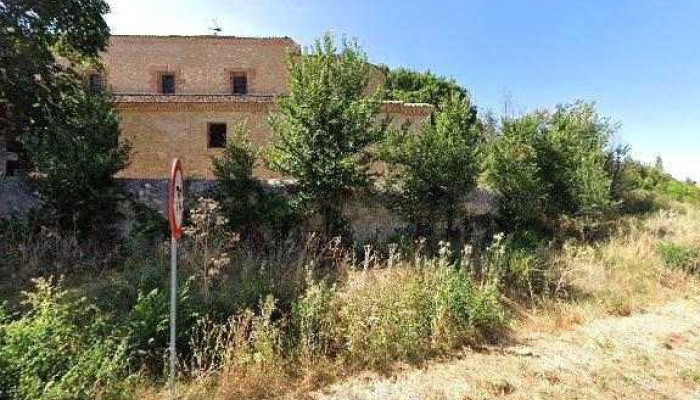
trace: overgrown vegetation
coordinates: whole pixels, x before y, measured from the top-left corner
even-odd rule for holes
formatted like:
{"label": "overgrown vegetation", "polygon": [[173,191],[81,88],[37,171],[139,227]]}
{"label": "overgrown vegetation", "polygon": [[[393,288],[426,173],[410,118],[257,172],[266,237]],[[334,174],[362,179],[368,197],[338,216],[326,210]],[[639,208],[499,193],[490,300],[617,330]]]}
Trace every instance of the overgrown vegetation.
{"label": "overgrown vegetation", "polygon": [[20,318],[14,320],[0,311],[0,399],[66,399],[129,398],[130,376],[127,366],[129,354],[125,336],[114,332],[113,327],[108,324],[100,310],[91,305],[85,298],[71,299],[61,284],[49,280],[37,279],[34,290],[25,294],[24,306],[28,309]]}
{"label": "overgrown vegetation", "polygon": [[230,227],[246,236],[259,238],[270,237],[272,231],[284,237],[284,233],[290,231],[292,226],[297,220],[291,207],[284,197],[284,193],[274,191],[265,187],[265,183],[253,176],[254,170],[260,162],[260,151],[254,147],[248,138],[247,127],[243,124],[236,127],[233,136],[227,141],[226,148],[221,156],[212,160],[212,171],[215,178],[214,197],[222,206]]}
{"label": "overgrown vegetation", "polygon": [[452,237],[455,227],[465,216],[463,211],[459,209],[466,201],[476,185],[481,165],[480,155],[483,138],[481,127],[476,116],[476,110],[467,97],[453,96],[446,99],[432,121],[424,123],[420,134],[406,130],[398,130],[391,135],[383,147],[384,158],[388,165],[386,184],[397,209],[408,220],[415,224],[417,233],[421,232],[419,228],[423,225],[432,225],[438,221],[446,228],[446,237]]}
{"label": "overgrown vegetation", "polygon": [[488,152],[487,169],[487,182],[499,195],[499,214],[503,225],[510,230],[532,229],[545,231],[551,231],[555,228],[559,218],[565,215],[575,215],[603,210],[611,202],[609,198],[611,179],[606,169],[609,142],[613,131],[609,123],[598,115],[591,104],[579,103],[569,106],[559,106],[555,111],[540,111],[512,119],[503,119],[501,131],[492,142]]}
{"label": "overgrown vegetation", "polygon": [[119,126],[108,96],[87,92],[77,71],[78,66],[99,65],[97,58],[107,45],[109,30],[102,16],[110,10],[103,0],[69,0],[41,2],[19,0],[0,4],[0,35],[2,72],[0,76],[0,117],[3,121],[1,134],[10,140],[17,139],[22,143],[34,168],[38,169],[39,175],[34,181],[48,213],[45,223],[55,223],[62,229],[94,234],[114,217],[119,192],[113,176],[127,165],[129,146],[119,142]]}
{"label": "overgrown vegetation", "polygon": [[378,120],[379,106],[378,95],[366,95],[371,70],[366,57],[355,41],[344,41],[341,48],[337,48],[333,37],[328,34],[322,39],[317,41],[307,53],[300,57],[289,56],[287,61],[289,78],[288,93],[278,101],[278,113],[273,116],[270,121],[275,138],[265,157],[270,167],[284,176],[296,180],[293,193],[295,205],[301,208],[318,211],[323,221],[323,233],[326,239],[341,233],[346,229],[340,208],[341,201],[351,190],[366,187],[371,183],[370,165],[371,159],[371,146],[384,137],[388,123]]}
{"label": "overgrown vegetation", "polygon": [[[279,100],[278,113],[270,119],[276,139],[266,150],[254,148],[241,125],[213,164],[216,181],[212,198],[199,197],[188,214],[179,267],[178,336],[180,387],[183,398],[266,398],[307,390],[338,376],[367,368],[390,369],[395,361],[418,362],[466,345],[497,341],[507,333],[511,316],[531,312],[549,313],[555,326],[579,322],[589,311],[625,315],[678,290],[693,291],[700,258],[699,188],[693,182],[679,182],[663,172],[661,164],[651,167],[632,160],[624,147],[610,148],[614,127],[588,103],[578,103],[483,123],[466,90],[446,78],[403,70],[389,71],[385,88],[379,93],[367,94],[370,65],[357,43],[344,41],[339,49],[328,34],[303,55],[288,58],[289,92]],[[0,56],[10,71],[1,75],[11,129],[22,137],[40,174],[39,187],[52,214],[0,221],[0,293],[6,302],[0,310],[0,399],[149,398],[162,394],[168,329],[167,249],[160,215],[135,206],[127,237],[96,238],[93,228],[109,226],[101,212],[113,214],[119,197],[112,177],[126,164],[128,147],[118,142],[118,123],[105,97],[84,92],[73,70],[55,64],[54,49],[71,60],[89,60],[104,47],[107,31],[101,16],[107,9],[103,1],[66,1],[51,3],[21,2],[0,3],[6,49]],[[377,245],[351,243],[341,205],[346,195],[381,191],[413,226],[436,225],[446,229],[420,230]],[[463,208],[471,193],[483,182],[496,197],[498,211],[481,217],[498,220],[498,233],[470,241],[461,234],[472,221]],[[435,113],[417,132],[393,128],[380,116],[380,97],[435,104]],[[261,158],[274,170],[293,180],[288,197],[269,190],[253,174]],[[302,217],[322,216],[322,235],[300,230]],[[593,237],[570,233],[596,229],[604,233]],[[77,21],[66,11],[84,8]],[[656,211],[639,217],[626,214]]]}

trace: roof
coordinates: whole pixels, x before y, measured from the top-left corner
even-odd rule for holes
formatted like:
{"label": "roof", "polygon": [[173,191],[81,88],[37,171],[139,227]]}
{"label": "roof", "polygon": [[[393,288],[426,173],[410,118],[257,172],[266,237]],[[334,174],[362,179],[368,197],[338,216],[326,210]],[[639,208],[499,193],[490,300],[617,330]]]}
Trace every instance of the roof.
{"label": "roof", "polygon": [[299,46],[294,40],[287,36],[276,37],[272,36],[268,37],[253,37],[226,35],[116,35],[114,34],[110,36],[111,39],[126,40],[140,40],[144,39],[165,40],[178,40],[197,41],[201,40],[216,41],[247,42],[259,42],[262,44],[284,44],[299,47]]}
{"label": "roof", "polygon": [[269,103],[274,102],[275,95],[239,95],[217,94],[173,94],[169,95],[157,94],[145,94],[135,93],[131,94],[123,93],[114,94],[113,99],[115,103],[248,103],[252,102],[261,103]]}

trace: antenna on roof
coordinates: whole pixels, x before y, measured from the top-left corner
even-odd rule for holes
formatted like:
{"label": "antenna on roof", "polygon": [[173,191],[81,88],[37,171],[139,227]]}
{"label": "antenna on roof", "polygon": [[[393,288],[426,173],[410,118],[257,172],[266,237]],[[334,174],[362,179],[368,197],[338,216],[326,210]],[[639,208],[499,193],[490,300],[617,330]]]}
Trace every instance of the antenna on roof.
{"label": "antenna on roof", "polygon": [[208,31],[209,29],[212,33],[212,35],[217,36],[221,31],[222,33],[222,28],[220,27],[216,18],[213,18],[209,27],[208,25]]}

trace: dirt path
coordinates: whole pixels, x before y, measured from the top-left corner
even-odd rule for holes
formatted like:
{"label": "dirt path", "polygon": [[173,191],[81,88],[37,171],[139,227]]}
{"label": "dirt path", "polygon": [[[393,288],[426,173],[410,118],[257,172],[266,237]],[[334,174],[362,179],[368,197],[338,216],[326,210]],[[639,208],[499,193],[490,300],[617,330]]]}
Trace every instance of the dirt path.
{"label": "dirt path", "polygon": [[516,344],[479,351],[465,351],[458,359],[447,362],[430,364],[421,369],[407,368],[390,378],[367,374],[331,386],[312,395],[316,400],[407,400],[544,399],[677,399],[700,400],[700,298],[669,303],[629,317],[612,317],[591,322],[560,334],[524,333],[515,339]]}

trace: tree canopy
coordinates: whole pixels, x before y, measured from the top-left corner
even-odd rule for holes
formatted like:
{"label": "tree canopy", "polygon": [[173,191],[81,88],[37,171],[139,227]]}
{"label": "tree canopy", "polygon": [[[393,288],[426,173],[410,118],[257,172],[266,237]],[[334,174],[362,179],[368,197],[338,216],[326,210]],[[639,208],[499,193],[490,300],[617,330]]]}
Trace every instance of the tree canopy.
{"label": "tree canopy", "polygon": [[500,212],[503,222],[511,228],[548,228],[552,221],[565,214],[571,215],[609,205],[611,180],[607,166],[610,140],[614,129],[607,120],[599,116],[591,103],[577,103],[559,106],[553,111],[538,111],[515,118],[504,118],[500,131],[490,145],[487,160],[487,181],[500,195]]}
{"label": "tree canopy", "polygon": [[40,178],[35,181],[41,197],[50,208],[62,228],[85,230],[98,227],[104,224],[103,218],[114,214],[118,188],[112,176],[127,165],[129,146],[119,141],[119,124],[107,94],[91,93],[85,89],[75,66],[82,64],[96,64],[98,55],[107,45],[109,29],[102,16],[110,10],[104,0],[16,0],[0,4],[0,95],[7,125],[2,133],[9,138],[19,138]]}
{"label": "tree canopy", "polygon": [[481,127],[477,119],[475,108],[466,97],[454,94],[442,104],[441,109],[435,114],[434,122],[426,121],[419,134],[405,130],[397,131],[390,135],[383,152],[389,166],[388,181],[390,189],[402,214],[417,224],[429,223],[439,220],[445,223],[448,234],[452,229],[460,207],[475,186],[480,170],[480,153],[483,136]]}
{"label": "tree canopy", "polygon": [[468,97],[468,93],[466,89],[457,84],[454,80],[437,75],[429,71],[423,72],[418,72],[403,68],[391,69],[385,67],[386,76],[385,91],[385,97],[390,100],[397,100],[406,102],[421,103],[425,103],[440,107],[442,103],[446,101],[455,95],[462,97]]}
{"label": "tree canopy", "polygon": [[341,200],[354,189],[365,187],[371,182],[370,166],[372,145],[385,135],[388,123],[377,119],[380,105],[378,96],[366,95],[370,69],[366,56],[355,42],[344,40],[338,49],[333,38],[327,34],[305,54],[299,57],[290,55],[287,62],[289,81],[288,94],[278,101],[278,114],[272,117],[270,121],[274,134],[274,141],[267,150],[266,159],[272,169],[296,181],[294,194],[296,203],[304,208],[315,208],[322,214],[325,235],[334,235],[342,231]]}

